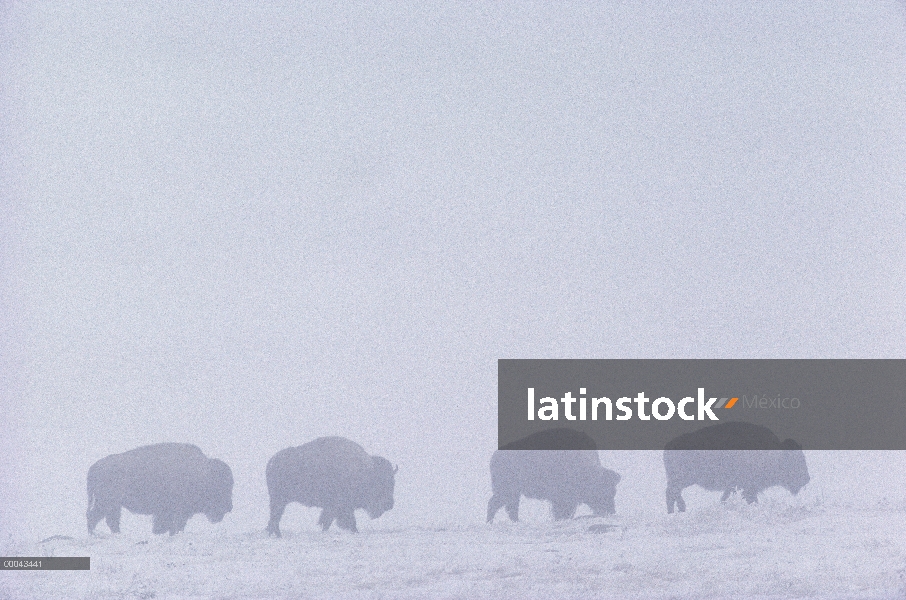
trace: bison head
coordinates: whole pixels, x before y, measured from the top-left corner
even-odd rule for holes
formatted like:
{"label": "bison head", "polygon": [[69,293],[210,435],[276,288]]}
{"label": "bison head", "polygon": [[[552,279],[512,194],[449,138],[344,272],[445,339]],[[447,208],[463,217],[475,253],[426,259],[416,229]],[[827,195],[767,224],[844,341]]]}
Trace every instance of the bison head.
{"label": "bison head", "polygon": [[394,507],[394,500],[395,474],[397,470],[387,459],[374,455],[371,479],[363,507],[372,519],[375,519]]}
{"label": "bison head", "polygon": [[621,478],[619,474],[606,468],[600,467],[600,469],[596,474],[591,483],[591,489],[588,490],[588,496],[585,502],[592,510],[596,515],[615,514],[615,502],[616,486]]}
{"label": "bison head", "polygon": [[804,454],[801,445],[791,439],[787,439],[782,443],[783,453],[783,462],[782,469],[784,476],[783,486],[787,488],[792,494],[796,495],[810,480]]}
{"label": "bison head", "polygon": [[229,466],[219,459],[210,459],[208,466],[208,477],[204,513],[212,523],[218,523],[223,520],[225,514],[232,510],[232,491],[234,483],[233,476]]}

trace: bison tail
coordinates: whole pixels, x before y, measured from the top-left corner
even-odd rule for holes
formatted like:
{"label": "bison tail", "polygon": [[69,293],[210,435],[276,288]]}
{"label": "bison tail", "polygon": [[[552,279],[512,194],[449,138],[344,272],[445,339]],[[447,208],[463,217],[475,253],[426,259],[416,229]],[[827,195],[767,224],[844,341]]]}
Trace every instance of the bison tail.
{"label": "bison tail", "polygon": [[96,496],[93,494],[89,494],[88,501],[88,512],[89,512],[93,511],[96,506],[97,500]]}
{"label": "bison tail", "polygon": [[97,496],[95,492],[95,483],[92,478],[92,474],[89,470],[89,475],[86,488],[88,504],[88,512],[92,511],[96,506],[97,502]]}

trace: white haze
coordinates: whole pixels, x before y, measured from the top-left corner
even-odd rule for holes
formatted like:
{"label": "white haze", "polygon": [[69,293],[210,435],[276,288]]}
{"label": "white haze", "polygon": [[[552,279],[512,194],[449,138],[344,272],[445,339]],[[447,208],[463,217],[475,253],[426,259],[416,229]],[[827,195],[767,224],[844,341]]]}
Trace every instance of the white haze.
{"label": "white haze", "polygon": [[[325,435],[345,435],[399,465],[395,508],[375,522],[359,516],[362,530],[482,523],[490,488],[487,462],[496,445],[496,361],[500,358],[903,358],[906,347],[906,7],[898,2],[464,3],[139,3],[3,3],[0,26],[0,362],[0,530],[6,543],[31,543],[51,535],[85,536],[85,473],[94,460],[147,443],[186,440],[230,464],[235,475],[234,510],[217,528],[234,534],[263,530],[268,517],[263,465],[275,451]],[[807,452],[812,481],[798,501],[852,508],[906,508],[906,458],[903,453]],[[616,504],[621,515],[662,513],[664,476],[658,453],[602,452],[604,464],[622,473]],[[313,530],[317,513],[294,505],[287,510],[285,530]],[[149,518],[124,515],[124,532],[148,533]],[[689,504],[715,502],[715,495],[689,490]],[[545,507],[528,503],[528,520],[547,520]],[[198,515],[187,532],[214,528]]]}

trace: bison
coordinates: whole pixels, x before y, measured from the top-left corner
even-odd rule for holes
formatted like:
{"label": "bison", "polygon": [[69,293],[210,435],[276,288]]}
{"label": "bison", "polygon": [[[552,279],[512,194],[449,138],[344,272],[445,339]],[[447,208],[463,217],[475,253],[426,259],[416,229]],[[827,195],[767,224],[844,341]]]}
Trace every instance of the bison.
{"label": "bison", "polygon": [[196,445],[177,443],[162,443],[137,448],[130,451],[105,457],[92,465],[87,474],[88,509],[86,514],[88,530],[92,535],[98,522],[104,518],[112,533],[120,533],[121,508],[126,507],[131,513],[153,515],[153,534],[168,532],[172,535],[183,530],[193,514],[204,513],[212,523],[219,523],[232,508],[232,491],[234,482],[231,470],[222,460],[208,458]]}
{"label": "bison", "polygon": [[281,538],[279,523],[288,502],[298,502],[306,506],[323,508],[318,522],[325,532],[335,520],[340,527],[357,533],[354,510],[363,508],[373,520],[394,507],[395,468],[385,457],[371,456],[358,444],[342,437],[322,437],[300,446],[287,448],[276,453],[269,461],[266,468],[266,478],[270,499],[270,517],[267,532]]}
{"label": "bison", "polygon": [[[521,496],[550,501],[553,517],[557,520],[572,518],[580,504],[587,504],[596,515],[615,514],[615,494],[620,475],[602,466],[593,440],[585,434],[568,429],[550,429],[528,436],[494,452],[490,462],[491,481],[493,494],[488,503],[486,520],[490,523],[503,505],[512,521],[518,521],[518,512]],[[575,450],[514,450],[509,447],[528,448],[584,448]]]}
{"label": "bison", "polygon": [[723,491],[722,501],[726,500],[737,488],[749,504],[757,501],[757,495],[772,486],[781,485],[795,495],[810,479],[802,447],[791,438],[781,442],[775,434],[765,427],[743,422],[728,422],[707,427],[675,438],[665,446],[664,463],[667,479],[666,497],[668,513],[672,513],[675,505],[682,513],[686,508],[681,492],[684,488],[696,484],[710,491]]}

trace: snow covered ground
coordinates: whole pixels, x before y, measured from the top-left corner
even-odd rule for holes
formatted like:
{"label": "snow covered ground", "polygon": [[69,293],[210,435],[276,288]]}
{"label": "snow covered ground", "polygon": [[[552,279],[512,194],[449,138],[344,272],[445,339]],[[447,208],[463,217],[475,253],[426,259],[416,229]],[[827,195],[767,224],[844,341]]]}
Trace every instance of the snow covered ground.
{"label": "snow covered ground", "polygon": [[380,521],[363,521],[363,532],[357,535],[334,530],[325,534],[298,520],[286,524],[284,539],[268,539],[261,530],[237,535],[212,526],[193,528],[172,538],[125,530],[122,536],[55,540],[41,544],[2,548],[4,555],[91,556],[90,572],[0,572],[0,598],[234,599],[345,598],[891,598],[906,597],[906,513],[902,509],[844,510],[790,497],[779,499],[769,496],[751,507],[735,496],[725,504],[698,501],[686,514],[619,515],[609,519],[582,517],[563,523],[539,521],[513,524],[499,517],[495,524],[440,527],[380,528]]}

